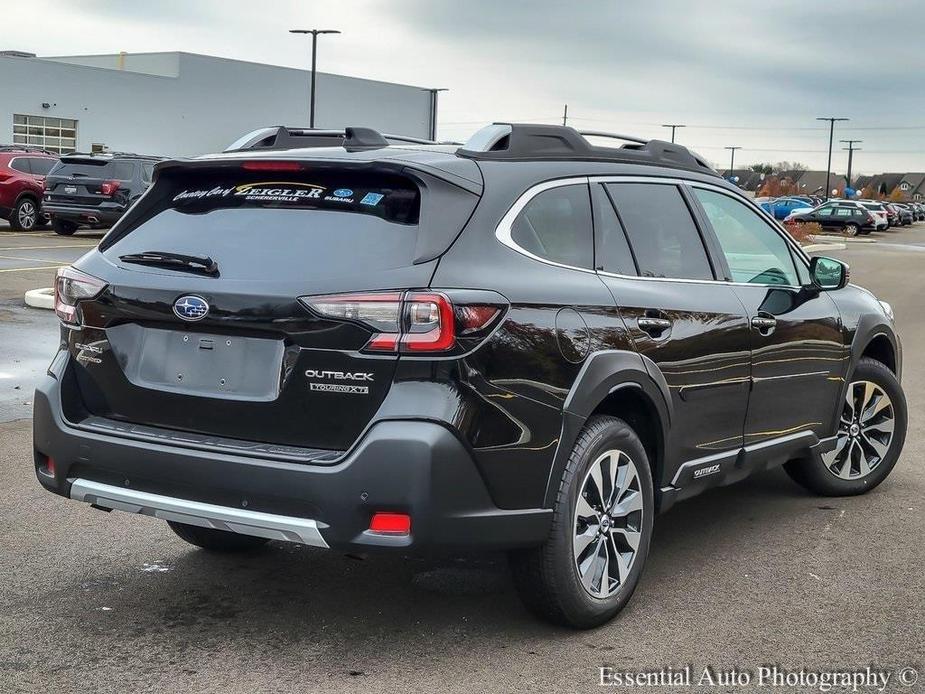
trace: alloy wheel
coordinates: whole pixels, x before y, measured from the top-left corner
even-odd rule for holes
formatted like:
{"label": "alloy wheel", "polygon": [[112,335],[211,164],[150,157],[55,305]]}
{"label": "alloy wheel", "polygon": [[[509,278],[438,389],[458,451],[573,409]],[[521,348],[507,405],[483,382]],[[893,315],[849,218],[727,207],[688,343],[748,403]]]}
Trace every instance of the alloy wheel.
{"label": "alloy wheel", "polygon": [[573,555],[579,578],[585,590],[595,598],[606,598],[617,592],[626,582],[638,553],[642,538],[643,496],[636,466],[627,454],[618,450],[610,450],[599,456],[591,466],[581,486],[574,517]]}
{"label": "alloy wheel", "polygon": [[839,424],[835,449],[822,455],[823,462],[832,474],[844,480],[854,480],[868,475],[882,462],[890,448],[895,424],[895,413],[891,399],[880,386],[870,381],[856,381],[849,384]]}
{"label": "alloy wheel", "polygon": [[30,201],[24,201],[19,206],[17,216],[20,227],[25,230],[30,230],[35,227],[37,216],[37,211],[34,204]]}

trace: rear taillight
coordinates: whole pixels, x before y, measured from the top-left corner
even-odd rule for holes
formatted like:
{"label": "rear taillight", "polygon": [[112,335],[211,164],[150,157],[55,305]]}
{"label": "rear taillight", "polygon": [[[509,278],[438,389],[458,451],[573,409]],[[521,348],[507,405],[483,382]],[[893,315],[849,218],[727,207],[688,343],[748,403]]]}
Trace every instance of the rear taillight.
{"label": "rear taillight", "polygon": [[454,307],[449,297],[439,292],[371,292],[301,298],[302,303],[317,314],[331,319],[355,321],[375,331],[362,350],[366,352],[391,353],[399,352],[420,354],[448,352],[456,346],[458,337],[475,336],[490,325],[501,312],[501,307],[493,305],[469,304]]}
{"label": "rear taillight", "polygon": [[5,171],[0,171],[0,182],[5,181],[13,177],[13,174],[9,172]]}
{"label": "rear taillight", "polygon": [[101,195],[108,196],[112,196],[120,187],[120,181],[114,180],[108,180],[101,183],[99,191]]}
{"label": "rear taillight", "polygon": [[54,303],[56,315],[64,322],[70,324],[77,324],[77,305],[81,300],[94,298],[100,294],[106,286],[105,282],[97,278],[70,267],[65,267],[58,270],[55,285]]}

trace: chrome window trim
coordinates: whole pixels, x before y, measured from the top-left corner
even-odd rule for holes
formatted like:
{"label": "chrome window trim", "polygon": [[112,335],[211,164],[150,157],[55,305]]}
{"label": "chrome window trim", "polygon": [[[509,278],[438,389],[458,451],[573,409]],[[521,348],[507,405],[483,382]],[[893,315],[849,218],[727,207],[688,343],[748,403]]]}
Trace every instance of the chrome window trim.
{"label": "chrome window trim", "polygon": [[512,238],[512,226],[517,217],[526,206],[530,202],[541,193],[555,188],[573,185],[588,185],[590,179],[586,176],[549,180],[532,186],[519,196],[502,218],[495,230],[495,236],[502,244],[527,257],[551,266],[578,271],[591,274],[596,274],[593,268],[583,268],[560,263],[538,256],[518,245]]}
{"label": "chrome window trim", "polygon": [[531,186],[518,197],[502,218],[495,230],[496,239],[512,250],[533,260],[555,267],[608,277],[621,279],[702,284],[721,284],[733,286],[786,288],[799,290],[803,287],[792,285],[736,282],[724,279],[697,279],[628,275],[567,265],[537,256],[518,245],[512,238],[512,226],[514,221],[527,204],[539,194],[548,190],[569,185],[590,185],[594,183],[650,183],[698,187],[724,194],[745,204],[758,214],[772,230],[781,235],[789,246],[809,268],[809,257],[795,241],[774,220],[770,220],[766,212],[746,197],[736,194],[724,187],[707,182],[660,176],[618,175],[592,175],[548,180]]}

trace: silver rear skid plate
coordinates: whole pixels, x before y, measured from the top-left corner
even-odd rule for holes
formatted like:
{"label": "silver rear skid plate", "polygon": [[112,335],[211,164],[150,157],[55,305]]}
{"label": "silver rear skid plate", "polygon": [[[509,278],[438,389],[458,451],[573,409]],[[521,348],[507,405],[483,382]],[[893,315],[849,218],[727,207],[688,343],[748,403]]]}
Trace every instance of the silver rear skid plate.
{"label": "silver rear skid plate", "polygon": [[329,547],[319,531],[329,526],[310,519],[252,511],[148,493],[95,482],[78,478],[72,481],[70,495],[71,499],[86,502],[103,508],[150,516],[164,520],[276,540],[286,541],[324,548]]}

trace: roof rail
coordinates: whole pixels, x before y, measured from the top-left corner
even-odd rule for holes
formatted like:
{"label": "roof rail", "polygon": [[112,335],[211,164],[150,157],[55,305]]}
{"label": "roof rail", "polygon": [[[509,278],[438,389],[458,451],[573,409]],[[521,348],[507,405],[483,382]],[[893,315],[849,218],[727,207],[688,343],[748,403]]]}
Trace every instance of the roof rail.
{"label": "roof rail", "polygon": [[59,155],[63,158],[105,158],[122,157],[129,158],[148,159],[158,161],[167,159],[167,157],[156,155],[149,155],[130,152],[118,151],[107,151],[103,152],[81,152],[77,151]]}
{"label": "roof rail", "polygon": [[[432,145],[441,143],[430,140],[401,135],[383,134],[370,128],[350,127],[343,129],[323,129],[297,128],[282,126],[272,126],[255,130],[244,135],[224,149],[224,152],[247,151],[251,150],[274,151],[300,148],[342,146],[352,149],[360,148],[369,150],[374,142],[377,148],[397,144],[413,144]],[[362,133],[362,137],[358,137],[357,133]]]}
{"label": "roof rail", "polygon": [[11,152],[16,151],[16,152],[39,153],[60,156],[57,152],[45,149],[41,147],[31,145],[5,144],[0,144],[0,152]]}
{"label": "roof rail", "polygon": [[[538,160],[567,160],[571,159],[633,163],[678,168],[719,175],[704,159],[680,145],[659,140],[646,140],[641,138],[597,131],[580,132],[568,126],[533,124],[494,123],[478,131],[456,152],[461,156],[481,160],[506,160],[515,161]],[[591,144],[585,137],[601,137],[622,140],[627,143],[620,147],[600,147]]]}

